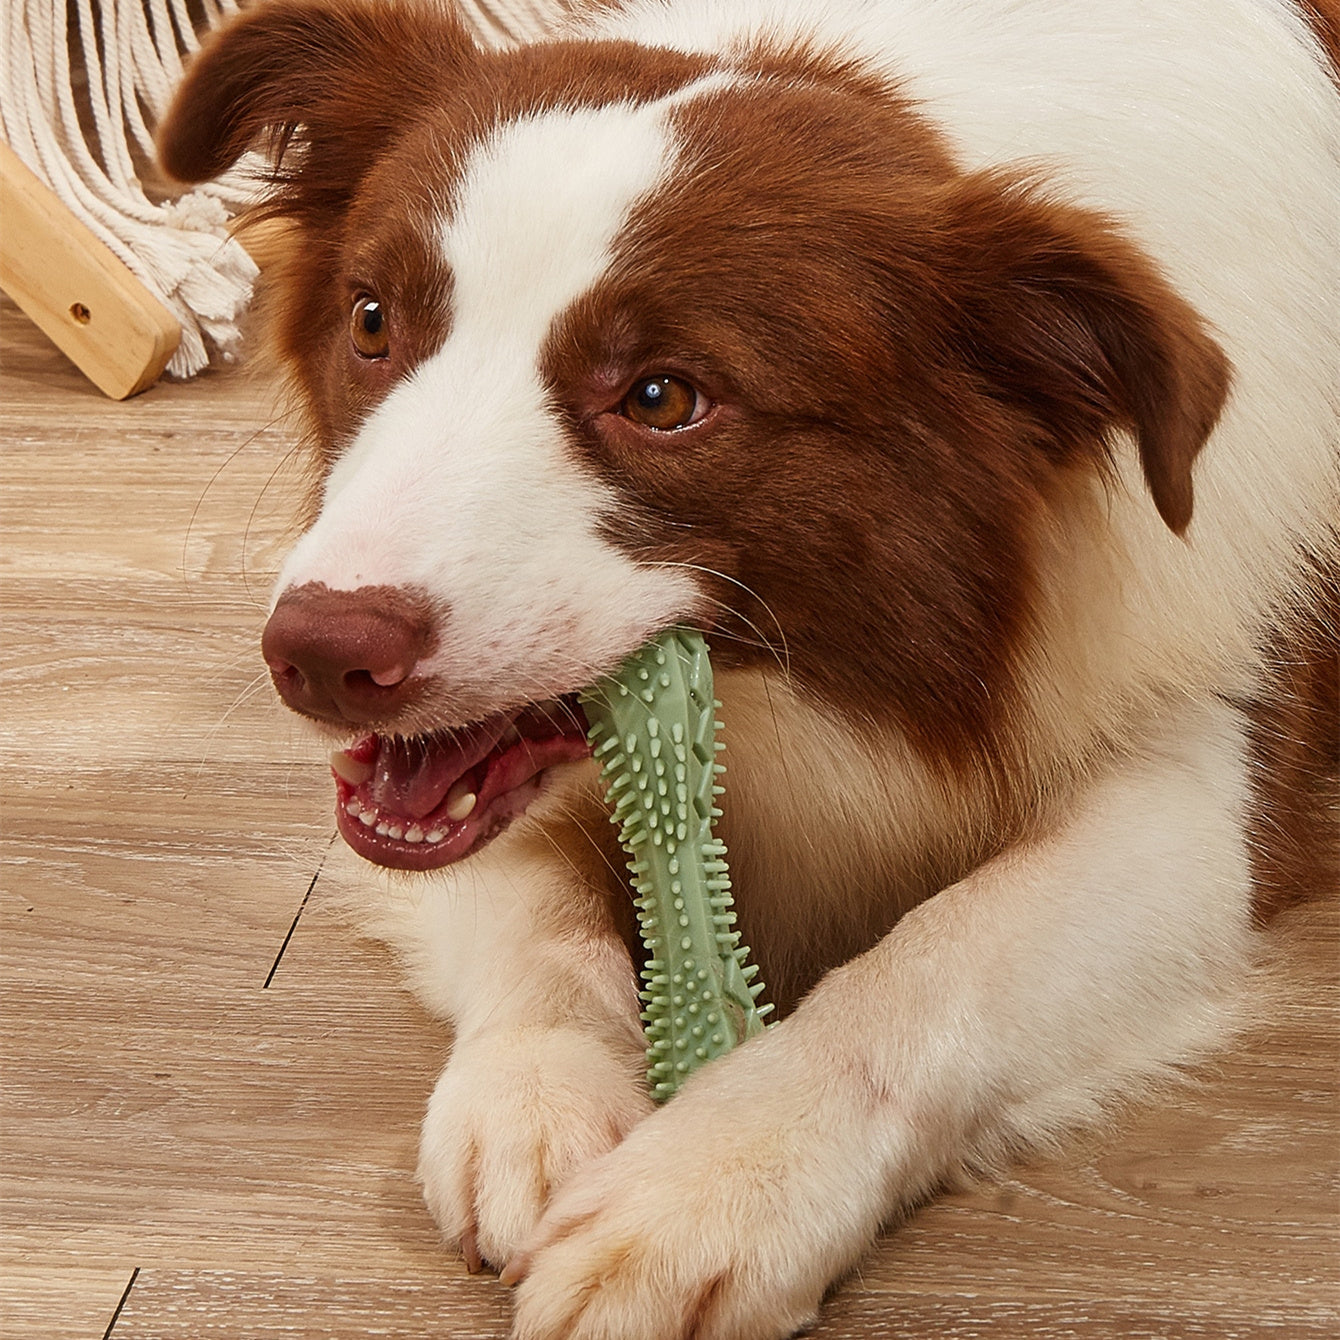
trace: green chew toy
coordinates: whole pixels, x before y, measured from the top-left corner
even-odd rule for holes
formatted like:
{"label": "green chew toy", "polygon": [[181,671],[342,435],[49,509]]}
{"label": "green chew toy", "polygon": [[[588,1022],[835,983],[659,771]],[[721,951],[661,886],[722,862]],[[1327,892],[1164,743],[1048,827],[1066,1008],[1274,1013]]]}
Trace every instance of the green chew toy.
{"label": "green chew toy", "polygon": [[680,629],[666,633],[631,656],[618,673],[581,695],[613,822],[629,857],[641,932],[649,957],[643,970],[648,1079],[657,1102],[672,1096],[691,1072],[761,1031],[771,1005],[756,1006],[762,986],[735,929],[725,844],[711,833],[723,766],[716,762],[716,707],[708,650],[701,633]]}

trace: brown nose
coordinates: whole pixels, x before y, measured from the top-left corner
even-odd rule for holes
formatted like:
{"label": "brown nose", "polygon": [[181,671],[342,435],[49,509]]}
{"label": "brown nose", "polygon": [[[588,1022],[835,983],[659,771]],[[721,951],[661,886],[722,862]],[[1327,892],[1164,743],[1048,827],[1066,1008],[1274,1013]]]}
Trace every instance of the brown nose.
{"label": "brown nose", "polygon": [[262,651],[279,695],[295,710],[318,719],[363,724],[388,721],[411,701],[422,682],[414,673],[419,662],[436,644],[436,623],[427,600],[394,586],[366,586],[351,590],[333,590],[318,582],[286,590],[275,606],[262,636]]}

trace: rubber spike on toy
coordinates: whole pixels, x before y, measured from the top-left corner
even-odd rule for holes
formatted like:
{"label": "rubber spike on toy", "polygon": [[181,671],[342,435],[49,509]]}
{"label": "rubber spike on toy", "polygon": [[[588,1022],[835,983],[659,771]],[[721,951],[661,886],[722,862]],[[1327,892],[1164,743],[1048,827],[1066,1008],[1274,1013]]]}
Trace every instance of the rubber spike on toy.
{"label": "rubber spike on toy", "polygon": [[601,762],[606,801],[628,857],[641,933],[649,957],[642,974],[649,1085],[657,1102],[670,1098],[693,1071],[762,1030],[771,1006],[755,1003],[762,987],[734,925],[726,847],[711,831],[722,787],[712,670],[706,640],[696,631],[675,628],[638,650],[617,672],[581,695],[595,757]]}

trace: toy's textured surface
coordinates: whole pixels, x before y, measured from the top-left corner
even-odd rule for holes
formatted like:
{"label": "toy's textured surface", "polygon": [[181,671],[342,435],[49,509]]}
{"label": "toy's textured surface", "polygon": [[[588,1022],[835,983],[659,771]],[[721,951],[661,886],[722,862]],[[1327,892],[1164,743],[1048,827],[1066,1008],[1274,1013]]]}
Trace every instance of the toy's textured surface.
{"label": "toy's textured surface", "polygon": [[706,642],[696,631],[672,630],[632,655],[617,675],[602,681],[583,696],[593,746],[621,842],[629,854],[641,931],[649,956],[643,971],[649,1083],[658,1102],[670,1097],[693,1070],[761,1030],[770,1005],[755,1005],[762,987],[735,930],[725,845],[712,833],[719,774],[712,672]]}

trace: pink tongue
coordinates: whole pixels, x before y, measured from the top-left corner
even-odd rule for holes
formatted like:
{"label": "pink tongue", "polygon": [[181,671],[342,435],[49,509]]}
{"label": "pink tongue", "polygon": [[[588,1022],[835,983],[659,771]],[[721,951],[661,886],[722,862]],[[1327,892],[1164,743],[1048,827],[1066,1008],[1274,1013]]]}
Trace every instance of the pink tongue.
{"label": "pink tongue", "polygon": [[467,731],[454,733],[450,739],[438,736],[409,740],[381,740],[369,786],[371,797],[379,807],[407,819],[422,819],[441,805],[451,785],[486,754],[496,740],[497,723],[484,723]]}

